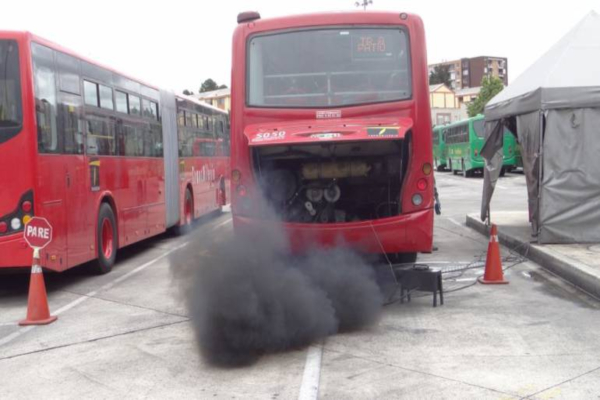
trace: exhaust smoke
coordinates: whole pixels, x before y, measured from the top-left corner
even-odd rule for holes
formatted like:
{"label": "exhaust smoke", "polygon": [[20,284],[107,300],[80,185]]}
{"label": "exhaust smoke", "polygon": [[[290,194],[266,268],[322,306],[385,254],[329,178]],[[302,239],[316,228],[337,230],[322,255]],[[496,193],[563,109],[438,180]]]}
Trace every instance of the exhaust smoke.
{"label": "exhaust smoke", "polygon": [[184,250],[171,257],[171,267],[176,279],[182,287],[200,351],[205,360],[214,366],[227,367],[249,365],[264,354],[299,348],[338,332],[346,332],[367,327],[378,320],[383,301],[383,295],[377,283],[373,266],[350,249],[341,245],[333,249],[316,249],[301,257],[289,256],[285,235],[279,225],[272,221],[266,221],[261,230],[251,235],[225,234],[222,241],[214,239],[209,243],[198,239],[201,232],[193,234],[198,237]]}

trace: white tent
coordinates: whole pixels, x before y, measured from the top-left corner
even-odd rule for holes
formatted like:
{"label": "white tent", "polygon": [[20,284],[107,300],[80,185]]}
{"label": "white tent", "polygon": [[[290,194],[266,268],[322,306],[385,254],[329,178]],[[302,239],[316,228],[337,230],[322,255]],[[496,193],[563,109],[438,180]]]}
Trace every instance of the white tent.
{"label": "white tent", "polygon": [[487,159],[482,206],[482,220],[490,216],[489,205],[502,160],[502,133],[505,126],[516,135],[522,148],[523,159],[528,189],[530,217],[534,234],[538,235],[538,242],[546,243],[600,242],[600,16],[592,11],[577,25],[510,85],[490,101],[485,109],[487,139],[481,154]]}

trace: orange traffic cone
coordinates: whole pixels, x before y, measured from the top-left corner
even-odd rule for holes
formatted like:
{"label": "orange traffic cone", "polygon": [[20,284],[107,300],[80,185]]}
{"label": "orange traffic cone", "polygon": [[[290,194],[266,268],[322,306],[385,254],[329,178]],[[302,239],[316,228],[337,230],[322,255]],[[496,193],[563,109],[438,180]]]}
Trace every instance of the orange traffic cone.
{"label": "orange traffic cone", "polygon": [[57,316],[51,316],[49,310],[45,285],[41,266],[39,264],[39,255],[34,254],[33,262],[30,280],[27,315],[26,319],[19,322],[19,325],[45,325],[54,322],[57,318]]}
{"label": "orange traffic cone", "polygon": [[478,278],[478,281],[483,284],[508,284],[509,282],[504,279],[498,240],[497,228],[495,224],[492,225],[486,260],[484,276]]}

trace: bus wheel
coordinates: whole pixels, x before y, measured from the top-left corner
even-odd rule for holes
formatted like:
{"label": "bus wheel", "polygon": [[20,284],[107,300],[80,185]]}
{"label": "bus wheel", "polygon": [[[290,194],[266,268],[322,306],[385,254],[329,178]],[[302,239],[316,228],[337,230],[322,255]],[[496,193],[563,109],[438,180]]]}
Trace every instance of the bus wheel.
{"label": "bus wheel", "polygon": [[506,173],[506,169],[503,167],[502,167],[500,172],[500,176],[503,177],[504,177]]}
{"label": "bus wheel", "polygon": [[97,227],[97,242],[98,256],[94,270],[98,274],[105,274],[111,271],[115,262],[118,245],[117,236],[117,229],[115,217],[112,208],[106,203],[102,203],[99,212]]}
{"label": "bus wheel", "polygon": [[398,263],[407,264],[413,264],[416,262],[417,258],[417,253],[415,252],[413,253],[397,253],[395,254],[395,258]]}

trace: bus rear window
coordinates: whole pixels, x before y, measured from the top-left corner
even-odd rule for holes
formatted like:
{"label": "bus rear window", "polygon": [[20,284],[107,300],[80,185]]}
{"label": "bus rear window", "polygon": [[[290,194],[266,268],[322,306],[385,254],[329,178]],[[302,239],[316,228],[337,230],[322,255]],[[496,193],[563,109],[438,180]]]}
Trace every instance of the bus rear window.
{"label": "bus rear window", "polygon": [[473,122],[473,128],[475,132],[478,137],[484,137],[484,121],[482,118],[481,120],[477,120]]}
{"label": "bus rear window", "polygon": [[6,142],[20,132],[22,125],[22,113],[21,90],[19,60],[19,50],[16,40],[0,40],[0,143]]}
{"label": "bus rear window", "polygon": [[248,46],[248,106],[294,108],[333,107],[402,100],[411,98],[411,78],[407,35],[402,28],[331,28],[327,29],[288,32],[256,36],[250,39]]}

